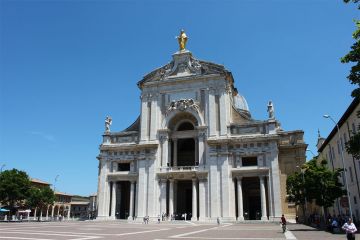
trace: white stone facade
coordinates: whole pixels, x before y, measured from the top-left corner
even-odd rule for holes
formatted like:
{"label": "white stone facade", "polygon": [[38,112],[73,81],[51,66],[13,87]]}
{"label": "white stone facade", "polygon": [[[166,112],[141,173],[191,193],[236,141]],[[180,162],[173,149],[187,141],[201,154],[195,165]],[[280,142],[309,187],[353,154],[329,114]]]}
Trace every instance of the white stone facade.
{"label": "white stone facade", "polygon": [[103,136],[103,142],[100,147],[99,162],[98,206],[98,219],[127,219],[141,221],[147,216],[152,220],[157,220],[159,216],[165,219],[187,219],[193,221],[214,221],[219,218],[223,221],[241,221],[250,219],[273,220],[280,218],[284,212],[294,215],[294,211],[288,208],[283,180],[285,175],[294,171],[296,166],[305,162],[306,145],[303,141],[303,131],[286,132],[281,129],[278,121],[272,115],[269,119],[262,121],[252,119],[245,99],[237,93],[232,74],[221,65],[195,59],[189,51],[184,50],[175,53],[170,63],[146,75],[138,84],[141,91],[141,113],[139,118],[128,128],[121,132],[106,131]]}

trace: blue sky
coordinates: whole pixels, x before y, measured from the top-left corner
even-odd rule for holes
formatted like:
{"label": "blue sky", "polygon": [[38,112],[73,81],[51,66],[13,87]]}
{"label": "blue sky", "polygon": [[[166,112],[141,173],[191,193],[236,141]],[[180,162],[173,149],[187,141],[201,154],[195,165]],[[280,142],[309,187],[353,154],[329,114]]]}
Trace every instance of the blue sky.
{"label": "blue sky", "polygon": [[354,4],[344,4],[341,0],[207,1],[62,1],[0,0],[0,165],[6,164],[5,169],[16,168],[27,171],[31,177],[54,183],[55,177],[59,174],[56,189],[73,194],[87,195],[97,191],[98,146],[101,142],[105,117],[109,114],[113,119],[112,131],[122,131],[138,117],[140,107],[139,96],[140,92],[136,84],[146,73],[171,61],[171,56],[178,48],[175,38],[181,28],[185,29],[189,39],[187,47],[197,58],[222,64],[234,74],[235,85],[248,102],[253,118],[267,119],[266,105],[270,99],[274,102],[276,118],[281,122],[284,130],[301,129],[305,131],[305,139],[312,151],[316,152],[317,128],[326,137],[333,127],[333,122],[323,118],[322,114],[330,114],[335,120],[339,119],[351,101],[350,93],[353,88],[346,79],[351,65],[341,64],[339,60],[349,49],[353,42],[351,35],[355,28],[353,18],[359,18],[359,12]]}

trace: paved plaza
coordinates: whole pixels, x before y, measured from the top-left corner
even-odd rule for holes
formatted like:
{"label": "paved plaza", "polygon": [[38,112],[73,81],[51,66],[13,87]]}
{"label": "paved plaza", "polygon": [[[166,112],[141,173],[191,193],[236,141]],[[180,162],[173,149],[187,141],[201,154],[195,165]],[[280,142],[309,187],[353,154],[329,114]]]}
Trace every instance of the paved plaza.
{"label": "paved plaza", "polygon": [[262,223],[246,224],[223,224],[219,226],[214,224],[195,224],[184,222],[158,224],[154,223],[146,224],[118,222],[105,222],[87,221],[85,222],[46,222],[14,223],[0,223],[0,239],[39,240],[80,240],[103,239],[130,239],[153,240],[169,240],[184,239],[188,240],[215,239],[254,239],[258,240],[283,239],[324,239],[328,240],[337,239],[346,239],[344,234],[339,234],[335,235],[322,231],[318,231],[310,227],[302,225],[289,225],[289,230],[283,235],[280,225],[271,223],[267,224]]}

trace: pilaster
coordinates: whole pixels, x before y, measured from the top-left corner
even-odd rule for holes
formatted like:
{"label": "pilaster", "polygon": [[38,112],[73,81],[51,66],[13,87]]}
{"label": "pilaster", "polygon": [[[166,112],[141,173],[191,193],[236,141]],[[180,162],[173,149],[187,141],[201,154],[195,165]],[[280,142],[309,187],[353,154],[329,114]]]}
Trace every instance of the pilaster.
{"label": "pilaster", "polygon": [[197,215],[197,179],[193,178],[195,179],[192,179],[192,216],[191,221],[196,221],[198,220]]}

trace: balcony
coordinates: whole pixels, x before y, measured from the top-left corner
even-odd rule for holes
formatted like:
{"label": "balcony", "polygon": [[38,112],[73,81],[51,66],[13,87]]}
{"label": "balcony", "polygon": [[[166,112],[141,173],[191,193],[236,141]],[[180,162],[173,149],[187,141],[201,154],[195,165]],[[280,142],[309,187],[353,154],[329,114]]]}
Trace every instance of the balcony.
{"label": "balcony", "polygon": [[160,167],[158,170],[158,175],[162,178],[167,178],[186,179],[191,179],[197,177],[201,175],[207,175],[207,171],[205,167],[206,166],[171,166],[167,167]]}
{"label": "balcony", "polygon": [[232,168],[231,171],[233,176],[246,176],[246,177],[250,176],[254,176],[268,174],[269,172],[269,167],[261,166],[243,166],[236,168]]}
{"label": "balcony", "polygon": [[107,174],[109,180],[112,181],[127,181],[136,180],[138,175],[136,172],[128,171],[115,171]]}
{"label": "balcony", "polygon": [[198,171],[199,167],[200,166],[173,166],[169,167],[160,167],[159,170],[160,173],[169,172],[185,172],[194,171]]}

